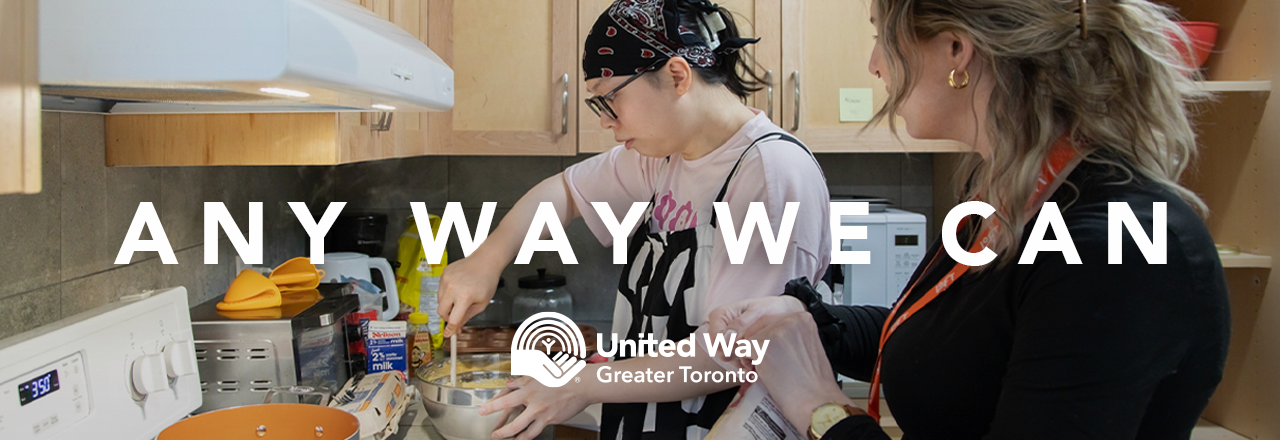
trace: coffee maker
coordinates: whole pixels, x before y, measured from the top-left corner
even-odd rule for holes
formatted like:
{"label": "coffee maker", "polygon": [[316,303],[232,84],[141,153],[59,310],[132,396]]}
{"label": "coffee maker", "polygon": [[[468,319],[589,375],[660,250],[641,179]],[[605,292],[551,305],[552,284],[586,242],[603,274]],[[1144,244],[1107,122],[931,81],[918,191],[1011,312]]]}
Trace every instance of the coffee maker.
{"label": "coffee maker", "polygon": [[325,237],[325,252],[355,252],[374,257],[381,257],[386,239],[388,218],[386,214],[376,213],[351,213],[340,215],[335,221],[330,231]]}

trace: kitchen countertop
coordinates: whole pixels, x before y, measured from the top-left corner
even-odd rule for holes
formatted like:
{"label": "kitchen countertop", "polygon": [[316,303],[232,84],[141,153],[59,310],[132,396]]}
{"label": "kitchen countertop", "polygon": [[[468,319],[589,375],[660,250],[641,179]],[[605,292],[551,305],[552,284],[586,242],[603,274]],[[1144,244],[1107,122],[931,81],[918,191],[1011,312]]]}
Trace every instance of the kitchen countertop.
{"label": "kitchen countertop", "polygon": [[399,429],[397,433],[387,438],[386,440],[444,440],[444,438],[434,427],[426,416],[425,410],[419,399],[415,399],[410,405],[400,420]]}
{"label": "kitchen countertop", "polygon": [[[400,427],[398,432],[384,440],[447,440],[435,428],[430,421],[420,400],[415,399],[400,420]],[[600,404],[594,404],[572,419],[563,424],[580,428],[594,428],[591,430],[598,430],[601,406]],[[545,440],[554,438],[554,427],[548,427],[536,438]]]}

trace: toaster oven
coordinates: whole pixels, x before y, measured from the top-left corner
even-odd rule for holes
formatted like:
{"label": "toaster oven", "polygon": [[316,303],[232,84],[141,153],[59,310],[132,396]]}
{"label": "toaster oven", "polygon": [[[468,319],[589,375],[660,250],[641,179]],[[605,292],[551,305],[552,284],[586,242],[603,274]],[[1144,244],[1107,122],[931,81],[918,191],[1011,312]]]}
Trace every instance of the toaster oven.
{"label": "toaster oven", "polygon": [[[349,354],[348,345],[360,341],[359,324],[352,325],[347,318],[359,309],[358,297],[350,294],[350,287],[345,284],[321,284],[316,291],[288,295],[292,297],[312,295],[309,301],[290,301],[278,308],[230,312],[216,310],[220,297],[191,308],[191,323],[203,402],[196,413],[231,407],[262,403],[270,388],[298,385],[328,388],[332,392],[338,390],[349,378],[351,371],[363,371],[363,359],[358,355]],[[287,401],[296,402],[296,397],[286,397]]]}

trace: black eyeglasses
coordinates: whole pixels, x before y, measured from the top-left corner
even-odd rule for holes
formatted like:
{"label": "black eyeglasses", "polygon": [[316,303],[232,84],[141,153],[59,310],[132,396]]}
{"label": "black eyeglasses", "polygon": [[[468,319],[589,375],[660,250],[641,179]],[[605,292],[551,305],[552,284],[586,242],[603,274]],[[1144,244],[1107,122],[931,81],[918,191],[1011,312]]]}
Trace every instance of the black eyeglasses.
{"label": "black eyeglasses", "polygon": [[605,114],[614,119],[618,119],[617,115],[607,102],[612,100],[615,94],[620,90],[646,73],[659,69],[667,60],[664,59],[657,62],[644,69],[607,93],[606,94],[585,99],[586,104],[599,117]]}

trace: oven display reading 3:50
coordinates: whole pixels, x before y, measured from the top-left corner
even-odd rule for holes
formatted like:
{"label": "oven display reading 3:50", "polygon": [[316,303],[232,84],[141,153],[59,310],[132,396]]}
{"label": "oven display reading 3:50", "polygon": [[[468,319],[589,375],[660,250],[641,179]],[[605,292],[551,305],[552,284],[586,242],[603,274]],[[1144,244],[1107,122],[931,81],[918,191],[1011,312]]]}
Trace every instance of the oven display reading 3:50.
{"label": "oven display reading 3:50", "polygon": [[20,406],[24,406],[41,398],[59,389],[59,382],[56,368],[31,380],[20,383],[18,387],[20,402]]}

